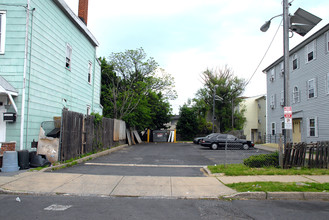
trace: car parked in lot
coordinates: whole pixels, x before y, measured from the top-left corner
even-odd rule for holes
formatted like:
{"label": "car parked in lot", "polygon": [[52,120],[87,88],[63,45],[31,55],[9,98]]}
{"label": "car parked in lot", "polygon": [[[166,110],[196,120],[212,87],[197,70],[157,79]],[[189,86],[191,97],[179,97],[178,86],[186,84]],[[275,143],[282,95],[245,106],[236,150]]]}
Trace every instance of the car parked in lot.
{"label": "car parked in lot", "polygon": [[234,136],[235,135],[225,134],[219,134],[215,135],[210,136],[212,137],[204,138],[200,143],[201,145],[206,147],[210,147],[210,149],[215,150],[221,148],[225,148],[226,143],[227,143],[227,147],[241,148],[242,149],[247,150],[250,148],[254,147],[254,143],[251,141],[246,140],[244,139],[240,139]]}
{"label": "car parked in lot", "polygon": [[204,137],[198,137],[194,138],[193,143],[196,144],[200,144],[203,139],[209,138],[215,135],[220,134],[218,133],[212,133]]}

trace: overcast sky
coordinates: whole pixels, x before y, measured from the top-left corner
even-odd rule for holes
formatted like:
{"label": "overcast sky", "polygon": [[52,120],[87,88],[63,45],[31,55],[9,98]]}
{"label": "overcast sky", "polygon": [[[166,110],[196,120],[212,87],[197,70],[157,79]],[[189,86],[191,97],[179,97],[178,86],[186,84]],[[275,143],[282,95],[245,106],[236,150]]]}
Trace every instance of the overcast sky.
{"label": "overcast sky", "polygon": [[[174,114],[179,114],[179,106],[181,106],[190,98],[194,98],[197,90],[202,87],[201,74],[207,68],[211,69],[222,68],[227,64],[233,71],[236,76],[249,80],[262,58],[281,22],[281,17],[274,19],[269,30],[265,34],[258,29],[267,20],[276,15],[282,14],[282,5],[281,0],[170,0],[163,1],[151,0],[89,0],[88,28],[100,43],[97,54],[107,58],[113,52],[122,52],[128,49],[136,49],[142,47],[149,57],[153,57],[159,64],[163,68],[175,78],[175,83],[178,94],[178,99],[171,102]],[[281,27],[268,54],[246,89],[244,95],[249,96],[261,95],[266,93],[266,84],[265,75],[262,70],[283,55],[282,31]],[[290,39],[290,48],[292,48],[329,22],[329,0],[293,0],[290,9],[292,15],[299,7],[323,19],[310,33],[303,38],[296,34]],[[78,0],[64,0],[77,15],[78,5]]]}

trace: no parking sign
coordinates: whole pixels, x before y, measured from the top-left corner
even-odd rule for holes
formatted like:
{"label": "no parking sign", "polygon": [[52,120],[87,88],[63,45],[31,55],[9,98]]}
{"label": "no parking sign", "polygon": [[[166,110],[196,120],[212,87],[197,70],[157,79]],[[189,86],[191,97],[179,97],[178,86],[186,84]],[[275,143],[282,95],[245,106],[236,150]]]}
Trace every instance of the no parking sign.
{"label": "no parking sign", "polygon": [[285,119],[284,121],[285,129],[292,129],[292,107],[284,107],[284,119]]}

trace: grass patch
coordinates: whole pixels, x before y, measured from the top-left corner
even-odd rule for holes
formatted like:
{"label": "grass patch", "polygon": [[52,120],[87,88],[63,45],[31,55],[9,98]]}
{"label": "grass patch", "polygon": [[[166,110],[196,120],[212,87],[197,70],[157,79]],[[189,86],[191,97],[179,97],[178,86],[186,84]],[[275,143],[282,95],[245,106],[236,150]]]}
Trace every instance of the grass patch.
{"label": "grass patch", "polygon": [[213,173],[223,173],[228,176],[233,176],[254,175],[329,175],[329,169],[315,169],[303,168],[297,169],[299,168],[284,169],[272,167],[252,168],[248,167],[243,164],[229,164],[225,167],[224,165],[208,166],[208,169]]}
{"label": "grass patch", "polygon": [[27,171],[30,171],[28,172],[39,171],[45,168],[50,167],[48,166],[44,166],[42,167],[32,168]]}
{"label": "grass patch", "polygon": [[225,185],[239,192],[293,192],[329,192],[329,183],[303,183],[299,182],[297,183],[293,182],[293,183],[271,182],[251,182],[247,183],[239,183],[227,184]]}

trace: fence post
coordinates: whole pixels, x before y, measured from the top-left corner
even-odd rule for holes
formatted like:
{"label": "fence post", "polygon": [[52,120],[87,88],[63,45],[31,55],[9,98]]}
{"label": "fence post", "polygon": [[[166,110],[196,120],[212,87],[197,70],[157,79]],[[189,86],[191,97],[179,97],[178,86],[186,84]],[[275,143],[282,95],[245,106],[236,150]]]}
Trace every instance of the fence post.
{"label": "fence post", "polygon": [[283,167],[283,146],[282,137],[280,134],[279,143],[279,165],[282,169]]}

